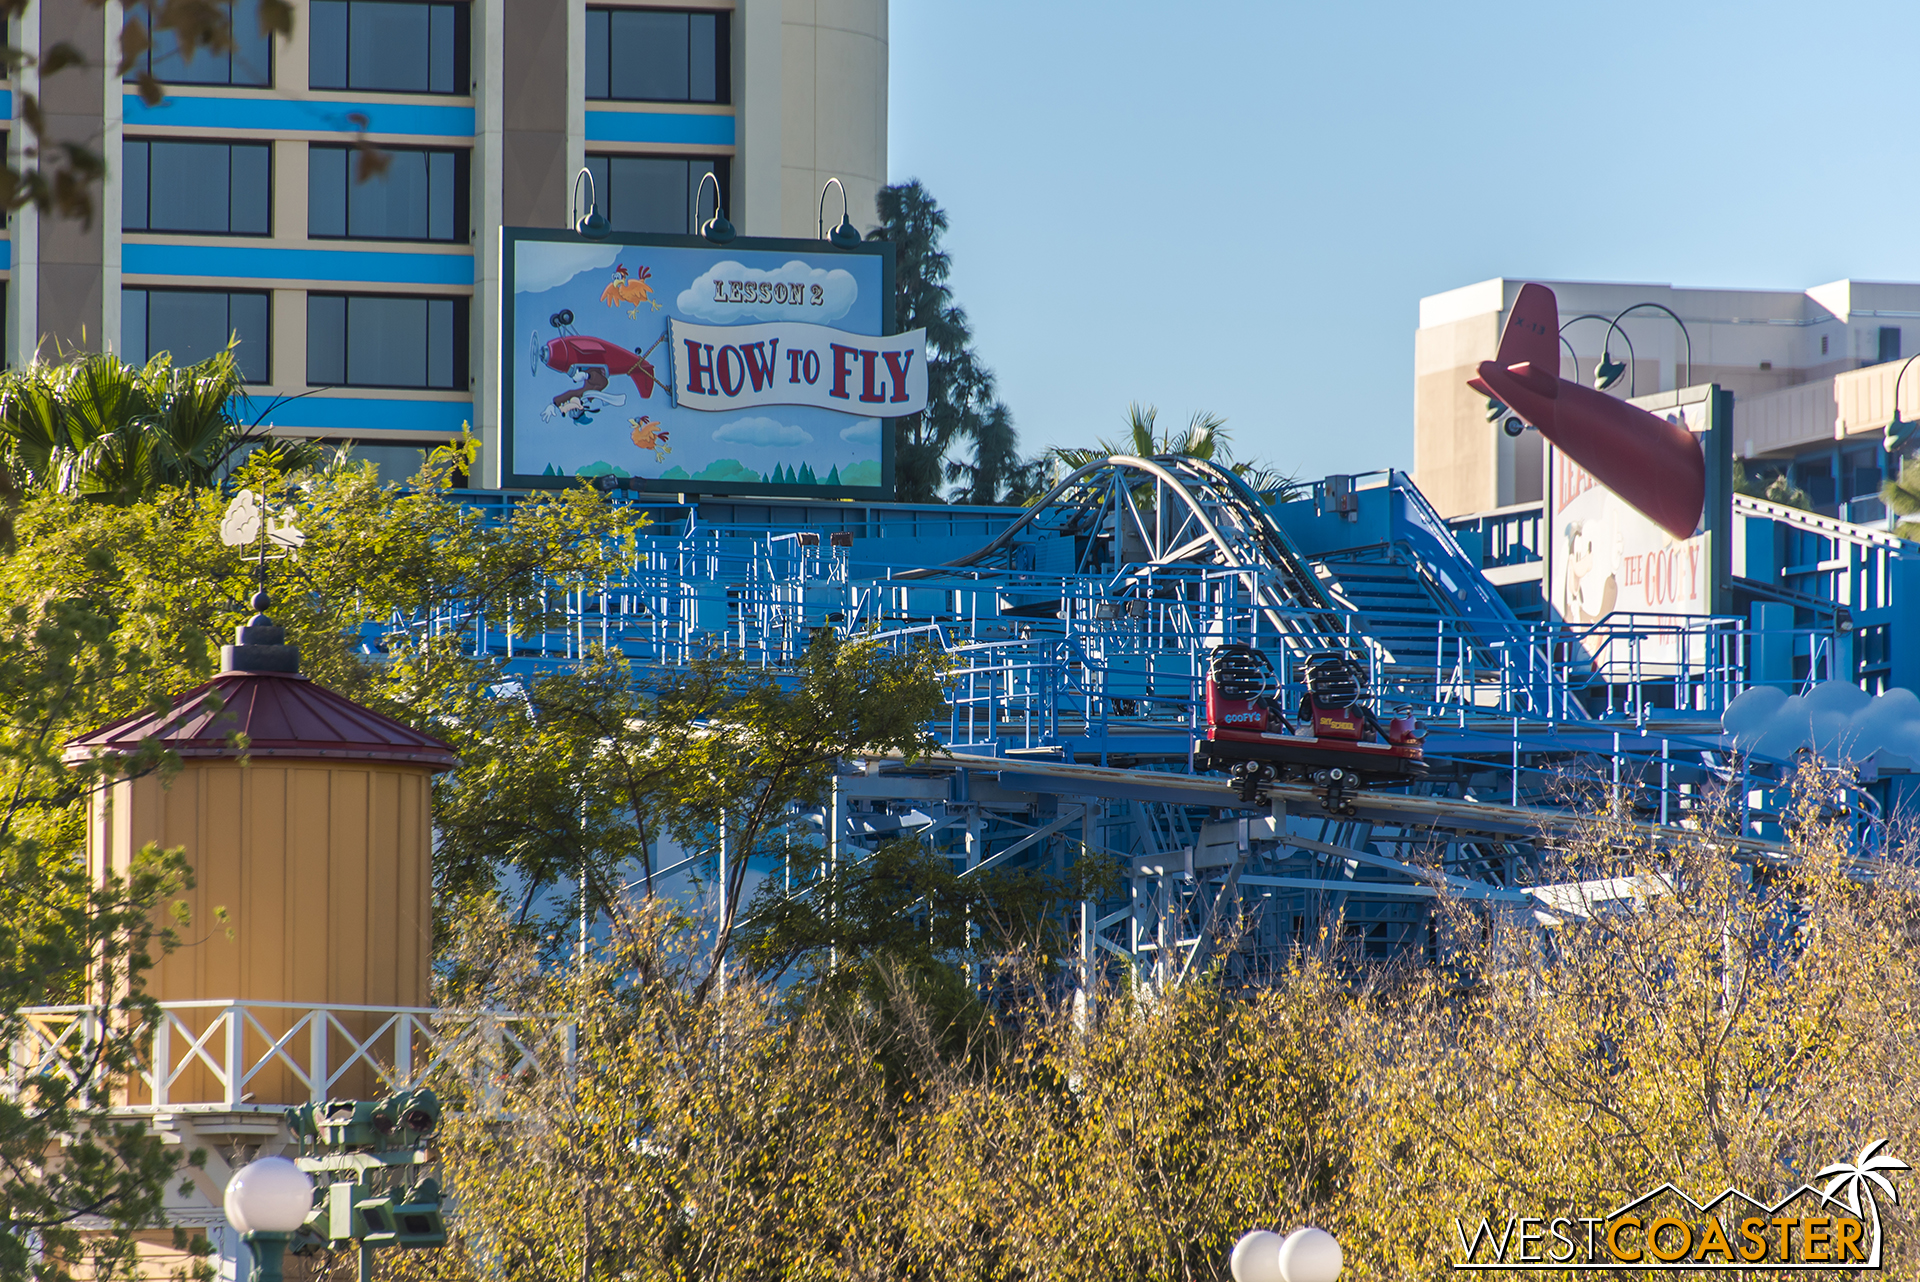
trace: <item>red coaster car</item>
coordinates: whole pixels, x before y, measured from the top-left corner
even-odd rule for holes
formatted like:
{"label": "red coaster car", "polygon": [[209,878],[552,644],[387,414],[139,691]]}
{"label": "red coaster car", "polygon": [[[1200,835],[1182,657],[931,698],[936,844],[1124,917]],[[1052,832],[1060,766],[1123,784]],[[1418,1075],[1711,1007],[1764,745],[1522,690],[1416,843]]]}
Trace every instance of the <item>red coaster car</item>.
{"label": "red coaster car", "polygon": [[1422,744],[1426,727],[1411,717],[1395,717],[1383,727],[1366,703],[1364,670],[1346,653],[1311,655],[1306,674],[1307,691],[1298,710],[1299,728],[1285,716],[1273,667],[1266,655],[1248,646],[1227,643],[1213,650],[1206,688],[1206,729],[1196,748],[1196,760],[1206,768],[1229,772],[1245,802],[1259,801],[1262,785],[1274,780],[1310,783],[1330,813],[1353,813],[1351,794],[1371,782],[1422,778],[1426,774]]}

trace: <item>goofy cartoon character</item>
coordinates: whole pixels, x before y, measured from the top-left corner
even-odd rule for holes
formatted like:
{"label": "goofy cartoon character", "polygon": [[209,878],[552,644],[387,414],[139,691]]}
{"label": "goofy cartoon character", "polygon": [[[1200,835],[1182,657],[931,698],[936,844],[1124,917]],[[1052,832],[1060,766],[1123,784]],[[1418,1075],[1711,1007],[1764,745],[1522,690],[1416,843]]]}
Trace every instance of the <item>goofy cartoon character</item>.
{"label": "goofy cartoon character", "polygon": [[564,415],[579,423],[592,422],[592,416],[606,408],[625,405],[626,395],[607,391],[614,377],[629,377],[641,398],[651,397],[658,376],[647,358],[665,339],[665,335],[644,353],[607,340],[572,332],[572,312],[564,310],[549,318],[560,335],[543,342],[536,331],[531,338],[532,363],[536,372],[541,365],[566,375],[575,385],[554,396],[540,414],[545,421]]}

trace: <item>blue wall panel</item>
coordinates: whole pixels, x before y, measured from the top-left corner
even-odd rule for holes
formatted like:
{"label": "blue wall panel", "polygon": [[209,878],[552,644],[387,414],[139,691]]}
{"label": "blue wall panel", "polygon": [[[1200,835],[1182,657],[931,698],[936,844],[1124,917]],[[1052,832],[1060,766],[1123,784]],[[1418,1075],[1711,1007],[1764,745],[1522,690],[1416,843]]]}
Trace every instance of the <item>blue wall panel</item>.
{"label": "blue wall panel", "polygon": [[162,127],[283,130],[309,134],[333,132],[352,134],[360,127],[349,117],[356,112],[367,116],[369,133],[384,134],[472,137],[476,127],[473,107],[418,104],[319,102],[258,97],[204,97],[170,96],[157,106],[149,107],[136,95],[128,94],[124,96],[125,128]]}
{"label": "blue wall panel", "polygon": [[471,285],[475,277],[472,254],[435,254],[354,250],[299,250],[270,247],[157,244],[130,240],[123,243],[123,272],[129,275],[167,275],[408,284]]}
{"label": "blue wall panel", "polygon": [[[353,398],[316,395],[291,400],[265,414],[262,421],[267,424],[350,434],[361,430],[412,431],[423,433],[456,433],[474,418],[472,401],[426,401],[379,398]],[[250,423],[265,407],[257,401],[250,405],[242,404],[235,407],[242,420]]]}
{"label": "blue wall panel", "polygon": [[732,115],[600,111],[588,110],[586,114],[586,135],[588,142],[604,141],[729,146],[735,143],[735,121]]}

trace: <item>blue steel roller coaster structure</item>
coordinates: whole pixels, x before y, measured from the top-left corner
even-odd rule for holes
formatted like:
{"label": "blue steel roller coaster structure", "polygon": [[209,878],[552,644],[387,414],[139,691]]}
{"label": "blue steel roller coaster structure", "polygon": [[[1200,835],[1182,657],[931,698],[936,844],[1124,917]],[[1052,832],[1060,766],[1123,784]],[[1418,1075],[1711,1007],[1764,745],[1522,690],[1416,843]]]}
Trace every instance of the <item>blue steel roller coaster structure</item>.
{"label": "blue steel roller coaster structure", "polygon": [[[848,763],[825,807],[805,816],[822,847],[817,857],[782,847],[727,854],[802,894],[820,867],[856,861],[889,837],[918,836],[970,877],[997,866],[1062,869],[1090,853],[1115,859],[1125,876],[1118,896],[1079,907],[1082,964],[1125,966],[1162,985],[1209,964],[1230,919],[1236,946],[1219,960],[1252,975],[1333,926],[1366,956],[1435,953],[1434,898],[1448,894],[1504,912],[1590,913],[1645,890],[1602,875],[1570,882],[1551,853],[1572,821],[1568,798],[1584,788],[1659,838],[1684,834],[1711,808],[1736,814],[1729,858],[1777,859],[1787,764],[1737,754],[1719,730],[1720,712],[1754,681],[1888,680],[1894,669],[1853,648],[1867,619],[1897,654],[1895,588],[1920,599],[1920,548],[1839,522],[1753,508],[1737,511],[1735,574],[1759,564],[1751,549],[1821,534],[1846,566],[1820,595],[1778,581],[1743,580],[1756,599],[1750,617],[1612,617],[1576,627],[1529,608],[1524,569],[1539,558],[1539,513],[1518,509],[1448,524],[1400,472],[1327,478],[1281,503],[1204,459],[1115,456],[1073,471],[1029,509],[992,509],[795,501],[646,503],[653,519],[635,554],[598,584],[562,590],[566,628],[526,635],[513,620],[460,616],[368,621],[367,649],[396,628],[459,632],[469,647],[528,673],[577,663],[596,645],[621,652],[642,676],[719,645],[777,673],[792,664],[818,628],[941,647],[953,665],[939,755]],[[1375,712],[1424,724],[1425,773],[1334,798],[1310,776],[1232,780],[1207,770],[1206,685],[1211,655],[1238,646],[1270,666],[1275,707],[1299,706],[1316,656],[1346,655]],[[1863,869],[1885,853],[1888,824],[1909,780],[1833,771],[1833,806],[1850,817]],[[660,851],[655,866],[694,879],[721,851]],[[463,497],[487,520],[519,497],[477,492]],[[1905,645],[1920,648],[1920,619],[1904,622]]]}

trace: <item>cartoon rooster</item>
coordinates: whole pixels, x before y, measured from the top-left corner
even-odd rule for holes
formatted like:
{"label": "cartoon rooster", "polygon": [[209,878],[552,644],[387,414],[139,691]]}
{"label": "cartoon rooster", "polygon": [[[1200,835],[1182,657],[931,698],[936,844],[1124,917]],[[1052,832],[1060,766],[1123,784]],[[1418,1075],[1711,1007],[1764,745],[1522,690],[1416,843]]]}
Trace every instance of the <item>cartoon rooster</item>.
{"label": "cartoon rooster", "polygon": [[630,307],[629,319],[638,318],[640,304],[649,304],[655,312],[661,308],[661,303],[653,298],[650,268],[641,264],[630,277],[627,267],[622,263],[615,266],[613,279],[602,292],[602,301],[610,307],[615,308],[625,305]]}
{"label": "cartoon rooster", "polygon": [[632,428],[631,439],[639,449],[654,451],[657,460],[671,453],[669,432],[647,415],[628,420]]}

